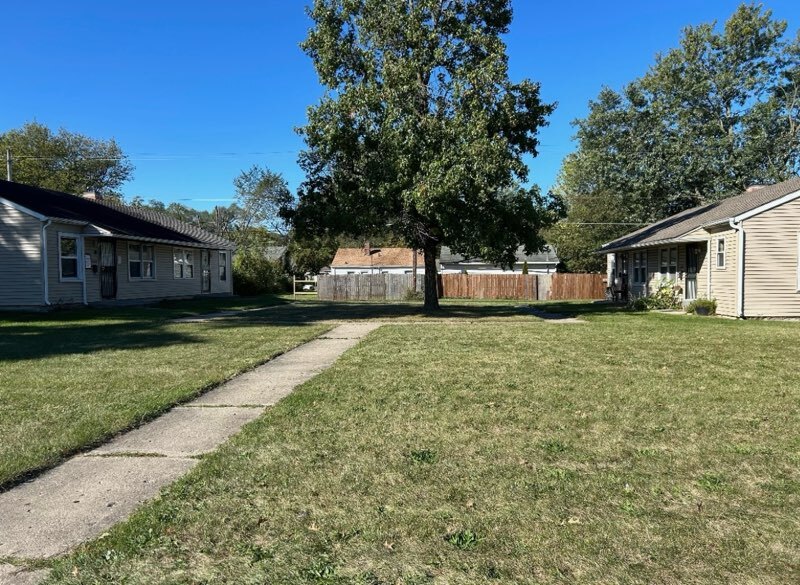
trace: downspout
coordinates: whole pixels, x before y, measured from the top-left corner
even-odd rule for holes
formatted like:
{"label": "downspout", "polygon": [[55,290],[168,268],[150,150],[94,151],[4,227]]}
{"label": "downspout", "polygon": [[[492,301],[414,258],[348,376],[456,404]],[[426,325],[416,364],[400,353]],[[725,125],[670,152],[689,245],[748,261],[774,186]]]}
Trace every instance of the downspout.
{"label": "downspout", "polygon": [[729,226],[737,232],[737,303],[736,316],[739,318],[745,318],[744,309],[744,257],[745,233],[741,222],[736,222],[732,217],[729,221]]}
{"label": "downspout", "polygon": [[45,306],[50,306],[49,298],[48,279],[48,261],[47,238],[47,229],[51,224],[51,220],[47,219],[42,222],[41,235],[41,246],[43,277],[43,298]]}
{"label": "downspout", "polygon": [[88,306],[87,293],[86,275],[85,260],[85,236],[82,235],[80,239],[80,249],[78,261],[78,268],[82,277],[82,297],[83,305]]}
{"label": "downspout", "polygon": [[712,254],[712,246],[713,240],[710,236],[707,242],[707,249],[706,253],[705,258],[707,277],[707,285],[706,298],[711,300],[712,274],[711,275],[712,268],[712,263],[713,259]]}

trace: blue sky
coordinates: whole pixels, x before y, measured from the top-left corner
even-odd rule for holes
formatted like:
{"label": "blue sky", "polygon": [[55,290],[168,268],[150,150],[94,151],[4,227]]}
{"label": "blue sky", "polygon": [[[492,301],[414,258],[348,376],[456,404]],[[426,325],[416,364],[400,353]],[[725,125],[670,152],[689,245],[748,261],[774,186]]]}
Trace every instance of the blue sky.
{"label": "blue sky", "polygon": [[[203,0],[75,1],[67,2],[46,0],[33,3],[6,3],[3,9],[4,32],[0,39],[0,52],[3,56],[3,87],[0,93],[0,131],[15,127],[31,120],[100,138],[114,137],[136,165],[135,178],[123,187],[124,195],[180,202],[202,209],[232,201],[232,180],[241,170],[260,163],[284,174],[293,189],[303,179],[295,159],[303,144],[293,130],[304,123],[306,107],[318,100],[322,92],[309,59],[297,48],[311,24],[304,13],[305,0],[279,0],[212,2]],[[572,1],[514,0],[515,18],[507,40],[512,78],[541,81],[543,98],[559,103],[549,125],[541,131],[541,155],[531,162],[531,180],[546,190],[552,185],[563,157],[573,149],[571,120],[586,115],[587,105],[604,84],[616,89],[646,71],[656,53],[676,46],[682,27],[713,20],[724,21],[740,3],[734,0]],[[773,0],[764,3],[778,18],[787,20],[792,36],[800,26],[800,1]]]}

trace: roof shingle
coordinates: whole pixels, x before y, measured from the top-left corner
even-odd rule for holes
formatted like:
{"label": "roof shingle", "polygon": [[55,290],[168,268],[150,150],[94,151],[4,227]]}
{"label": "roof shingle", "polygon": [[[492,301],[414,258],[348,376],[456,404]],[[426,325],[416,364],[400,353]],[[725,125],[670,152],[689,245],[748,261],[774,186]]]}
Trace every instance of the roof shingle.
{"label": "roof shingle", "polygon": [[795,177],[786,181],[746,192],[717,202],[696,207],[679,213],[644,227],[603,245],[600,252],[610,252],[635,247],[651,245],[676,239],[697,229],[725,222],[731,219],[800,190],[800,177]]}
{"label": "roof shingle", "polygon": [[156,211],[142,208],[136,208],[114,203],[89,200],[79,196],[17,183],[0,180],[0,197],[46,217],[56,220],[60,219],[95,225],[117,236],[138,239],[157,240],[192,245],[203,245],[216,248],[235,249],[235,245],[227,240],[198,227],[178,220]]}

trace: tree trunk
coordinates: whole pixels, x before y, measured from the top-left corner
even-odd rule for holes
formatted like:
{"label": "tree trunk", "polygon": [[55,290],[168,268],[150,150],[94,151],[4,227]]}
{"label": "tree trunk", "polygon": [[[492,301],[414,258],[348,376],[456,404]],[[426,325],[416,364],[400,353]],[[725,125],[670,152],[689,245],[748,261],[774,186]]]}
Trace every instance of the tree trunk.
{"label": "tree trunk", "polygon": [[436,266],[436,244],[434,242],[426,244],[423,248],[424,264],[425,268],[424,287],[424,308],[427,310],[437,310],[441,307],[439,306],[438,283],[438,276]]}

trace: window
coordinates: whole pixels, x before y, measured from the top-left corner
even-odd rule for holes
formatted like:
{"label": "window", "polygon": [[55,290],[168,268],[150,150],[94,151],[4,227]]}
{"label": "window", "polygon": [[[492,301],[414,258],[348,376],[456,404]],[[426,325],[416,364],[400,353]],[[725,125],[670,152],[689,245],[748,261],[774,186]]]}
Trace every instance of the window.
{"label": "window", "polygon": [[660,273],[662,278],[677,279],[677,270],[678,250],[676,246],[671,248],[664,248],[660,250]]}
{"label": "window", "polygon": [[219,280],[222,282],[227,281],[227,265],[228,251],[219,251]]}
{"label": "window", "polygon": [[636,252],[633,256],[633,282],[637,284],[644,284],[647,280],[647,252]]}
{"label": "window", "polygon": [[79,274],[78,270],[79,266],[78,260],[79,254],[79,236],[59,235],[60,279],[79,279]]}
{"label": "window", "polygon": [[725,243],[726,243],[724,238],[717,238],[716,261],[716,268],[724,269],[726,265],[726,261],[725,254],[726,256]]}
{"label": "window", "polygon": [[190,279],[194,277],[193,264],[193,251],[188,249],[176,249],[173,250],[174,274],[174,278],[179,279]]}
{"label": "window", "polygon": [[152,245],[132,244],[128,244],[129,277],[133,279],[155,279],[154,260],[154,248]]}

